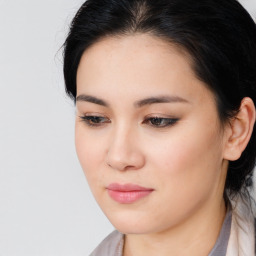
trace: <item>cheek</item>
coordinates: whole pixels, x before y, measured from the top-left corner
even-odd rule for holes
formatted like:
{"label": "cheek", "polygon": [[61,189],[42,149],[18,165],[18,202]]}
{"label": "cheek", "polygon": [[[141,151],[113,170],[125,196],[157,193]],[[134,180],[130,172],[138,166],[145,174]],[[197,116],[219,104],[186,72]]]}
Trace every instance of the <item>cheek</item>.
{"label": "cheek", "polygon": [[189,129],[179,130],[179,132],[175,132],[175,136],[166,137],[162,142],[162,145],[154,149],[151,154],[152,164],[154,166],[154,170],[158,170],[157,176],[159,181],[159,187],[164,188],[168,195],[175,196],[178,190],[179,196],[188,201],[192,199],[196,196],[200,196],[209,193],[215,189],[219,178],[221,166],[221,154],[222,152],[220,144],[221,143],[217,129],[203,129],[190,123]]}
{"label": "cheek", "polygon": [[77,155],[82,168],[89,184],[91,187],[91,184],[96,184],[100,182],[100,177],[102,177],[101,172],[102,168],[99,167],[102,163],[104,156],[104,150],[102,146],[101,136],[92,136],[91,137],[90,132],[86,131],[82,125],[78,124],[76,124],[75,137],[75,143]]}

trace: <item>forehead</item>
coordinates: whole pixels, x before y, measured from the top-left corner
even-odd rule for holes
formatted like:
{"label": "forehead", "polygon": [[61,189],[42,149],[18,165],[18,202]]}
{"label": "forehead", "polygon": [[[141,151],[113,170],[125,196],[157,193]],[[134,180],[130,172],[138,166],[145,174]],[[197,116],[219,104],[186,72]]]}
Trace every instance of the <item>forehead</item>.
{"label": "forehead", "polygon": [[[169,67],[171,59],[175,59],[177,66],[182,66],[187,69],[186,71],[192,74],[194,74],[190,66],[191,60],[190,56],[180,47],[155,36],[147,34],[135,34],[124,36],[106,37],[93,44],[83,53],[78,70],[84,66],[90,65],[90,69],[96,66],[98,68],[104,68],[104,70],[109,70],[113,67],[115,69],[125,67],[130,67],[129,71],[133,71],[136,67],[138,71],[142,72],[144,66],[145,69],[154,68],[157,72],[159,68],[166,69],[174,68],[173,64]],[[137,66],[133,66],[136,62]],[[141,67],[140,64],[144,64]]]}
{"label": "forehead", "polygon": [[[191,59],[184,51],[168,42],[150,35],[144,34],[138,34],[126,36],[105,38],[94,44],[84,52],[79,65],[77,75],[77,93],[94,93],[106,96],[113,94],[126,96],[124,97],[134,96],[140,98],[140,96],[152,96],[152,94],[164,94],[168,93],[188,97],[203,97],[208,90],[204,83],[198,80],[191,67]],[[123,95],[124,90],[127,94]]]}

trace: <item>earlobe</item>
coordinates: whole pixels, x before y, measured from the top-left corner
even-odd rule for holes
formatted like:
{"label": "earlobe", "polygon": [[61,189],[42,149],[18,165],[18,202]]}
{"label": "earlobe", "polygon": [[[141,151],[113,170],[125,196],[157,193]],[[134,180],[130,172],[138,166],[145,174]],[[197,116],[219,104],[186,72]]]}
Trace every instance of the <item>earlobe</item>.
{"label": "earlobe", "polygon": [[224,155],[224,159],[232,161],[238,160],[245,149],[250,139],[252,134],[255,121],[255,107],[253,102],[251,98],[245,96],[241,102],[240,109],[237,115],[230,121],[230,125],[228,128],[228,135],[226,139]]}

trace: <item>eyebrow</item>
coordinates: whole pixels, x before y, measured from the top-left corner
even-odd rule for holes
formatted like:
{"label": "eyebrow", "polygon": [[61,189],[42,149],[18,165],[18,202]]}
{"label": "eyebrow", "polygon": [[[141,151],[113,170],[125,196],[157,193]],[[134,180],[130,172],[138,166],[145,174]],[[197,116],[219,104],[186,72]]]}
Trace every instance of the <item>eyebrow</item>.
{"label": "eyebrow", "polygon": [[[159,103],[190,103],[189,101],[185,99],[178,96],[159,96],[155,97],[151,97],[137,101],[134,104],[135,107],[138,108],[148,105]],[[78,96],[77,95],[76,101],[83,101],[92,103],[106,107],[107,107],[111,106],[105,101],[96,97],[88,95],[82,94]]]}
{"label": "eyebrow", "polygon": [[76,101],[83,101],[92,103],[106,107],[109,107],[109,104],[105,101],[101,99],[97,98],[93,96],[82,94],[76,97]]}

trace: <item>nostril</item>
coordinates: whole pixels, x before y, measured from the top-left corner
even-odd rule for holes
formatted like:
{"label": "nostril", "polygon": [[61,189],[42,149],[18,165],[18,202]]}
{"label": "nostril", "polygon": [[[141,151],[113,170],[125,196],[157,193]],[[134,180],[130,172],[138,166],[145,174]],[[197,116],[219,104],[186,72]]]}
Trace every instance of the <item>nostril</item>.
{"label": "nostril", "polygon": [[130,166],[126,166],[124,169],[124,171],[131,170],[136,170],[137,169],[136,166],[128,165]]}
{"label": "nostril", "polygon": [[106,161],[106,164],[112,169],[120,171],[138,170],[139,169],[144,165],[144,161],[142,156],[141,156],[136,159],[130,159],[130,161],[118,161],[111,159]]}

